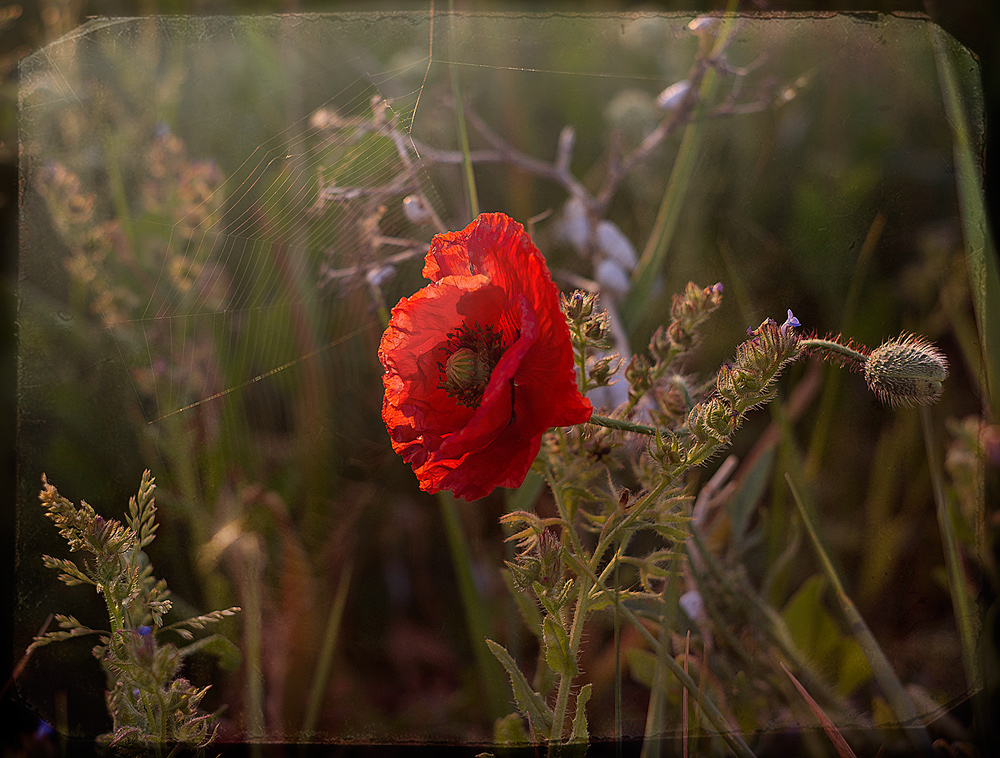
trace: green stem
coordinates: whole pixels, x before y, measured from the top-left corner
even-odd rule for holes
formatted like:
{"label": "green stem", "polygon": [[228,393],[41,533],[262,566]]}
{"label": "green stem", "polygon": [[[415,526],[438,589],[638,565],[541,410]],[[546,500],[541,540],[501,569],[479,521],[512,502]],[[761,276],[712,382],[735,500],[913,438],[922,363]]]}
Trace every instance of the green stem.
{"label": "green stem", "polygon": [[864,354],[850,347],[834,341],[824,339],[810,338],[800,340],[798,344],[803,348],[808,349],[815,349],[835,353],[852,361],[863,364],[867,359]]}
{"label": "green stem", "polygon": [[655,436],[658,432],[662,433],[664,431],[652,426],[603,416],[597,414],[593,414],[587,423],[589,423],[607,428],[644,434],[651,436]]}
{"label": "green stem", "polygon": [[657,486],[636,503],[628,512],[622,520],[609,531],[601,536],[590,560],[590,570],[594,572],[605,550],[623,534],[644,512],[648,507],[673,481],[674,477],[665,475]]}
{"label": "green stem", "polygon": [[[590,592],[588,577],[580,577],[579,582],[577,603],[570,633],[569,650],[574,660],[577,658],[582,637],[584,622],[589,611],[588,607]],[[551,746],[562,742],[563,729],[573,677],[571,675],[560,673],[551,733],[549,739]]]}
{"label": "green stem", "polygon": [[307,741],[314,731],[331,667],[342,619],[354,563],[348,562],[341,572],[326,629],[313,679],[306,713],[301,730],[301,736]]}
{"label": "green stem", "polygon": [[[565,525],[564,532],[569,538],[573,556],[578,556],[577,560],[585,560],[586,553],[575,532],[565,500],[562,488],[550,464],[546,461],[545,474],[560,516]],[[577,602],[569,640],[569,654],[575,662],[578,658],[584,622],[589,611],[590,589],[588,578],[584,575],[579,577]],[[549,738],[550,746],[561,743],[573,676],[560,671],[551,732]]]}

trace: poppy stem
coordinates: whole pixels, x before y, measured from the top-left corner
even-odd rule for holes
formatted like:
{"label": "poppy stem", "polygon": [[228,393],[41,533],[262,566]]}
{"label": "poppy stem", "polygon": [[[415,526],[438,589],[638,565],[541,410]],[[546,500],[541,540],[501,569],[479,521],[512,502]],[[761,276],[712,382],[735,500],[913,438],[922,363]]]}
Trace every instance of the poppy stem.
{"label": "poppy stem", "polygon": [[823,339],[812,338],[800,339],[799,344],[802,348],[809,349],[815,349],[837,354],[855,362],[863,364],[866,360],[866,356],[862,353],[848,346],[835,341]]}
{"label": "poppy stem", "polygon": [[587,423],[589,423],[607,428],[644,434],[651,436],[655,436],[659,430],[655,427],[648,425],[602,416],[597,414],[593,414]]}

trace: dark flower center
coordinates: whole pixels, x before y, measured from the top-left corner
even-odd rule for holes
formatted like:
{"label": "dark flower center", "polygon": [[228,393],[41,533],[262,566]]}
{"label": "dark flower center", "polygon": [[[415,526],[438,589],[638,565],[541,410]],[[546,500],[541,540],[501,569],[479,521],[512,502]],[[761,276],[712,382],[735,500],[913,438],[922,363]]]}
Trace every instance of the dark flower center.
{"label": "dark flower center", "polygon": [[501,330],[494,331],[493,325],[482,326],[477,322],[471,327],[464,323],[454,332],[448,332],[448,343],[440,349],[446,354],[445,360],[437,362],[441,378],[438,387],[444,390],[460,404],[472,408],[478,407],[493,370],[505,350]]}

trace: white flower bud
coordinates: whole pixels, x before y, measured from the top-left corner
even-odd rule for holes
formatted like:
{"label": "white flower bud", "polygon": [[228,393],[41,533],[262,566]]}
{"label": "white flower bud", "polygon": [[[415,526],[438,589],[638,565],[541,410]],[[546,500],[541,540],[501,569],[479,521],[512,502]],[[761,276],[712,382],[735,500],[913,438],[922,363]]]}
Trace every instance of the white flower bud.
{"label": "white flower bud", "polygon": [[681,80],[671,85],[662,91],[657,98],[656,102],[658,107],[664,111],[670,111],[678,107],[683,100],[690,88],[690,82],[686,80]]}
{"label": "white flower bud", "polygon": [[390,265],[380,267],[371,269],[366,273],[366,280],[370,286],[376,287],[380,287],[392,277],[396,273],[396,269]]}
{"label": "white flower bud", "polygon": [[610,293],[618,298],[624,297],[630,291],[630,282],[629,277],[619,262],[612,258],[606,257],[601,260],[595,268],[595,278],[603,290]]}
{"label": "white flower bud", "polygon": [[616,261],[624,270],[631,272],[635,267],[638,260],[634,247],[628,238],[614,222],[605,219],[599,222],[596,228],[595,239],[597,248],[608,257]]}
{"label": "white flower bud", "polygon": [[705,616],[704,602],[698,591],[693,590],[683,593],[679,600],[679,604],[689,618],[693,621],[697,622],[703,619]]}
{"label": "white flower bud", "polygon": [[589,246],[590,234],[590,228],[585,205],[579,198],[571,197],[564,205],[561,219],[556,228],[556,236],[559,241],[568,243],[582,255],[586,254]]}

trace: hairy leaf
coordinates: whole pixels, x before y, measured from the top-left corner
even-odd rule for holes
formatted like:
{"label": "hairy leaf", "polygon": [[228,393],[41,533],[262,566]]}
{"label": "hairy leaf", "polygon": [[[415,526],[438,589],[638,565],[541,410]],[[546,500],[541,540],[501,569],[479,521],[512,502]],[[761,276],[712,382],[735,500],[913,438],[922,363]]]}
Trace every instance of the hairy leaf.
{"label": "hairy leaf", "polygon": [[551,730],[553,713],[539,693],[533,690],[513,659],[504,647],[489,639],[485,640],[491,651],[505,668],[510,676],[512,689],[518,709],[526,716],[537,733],[548,734]]}

